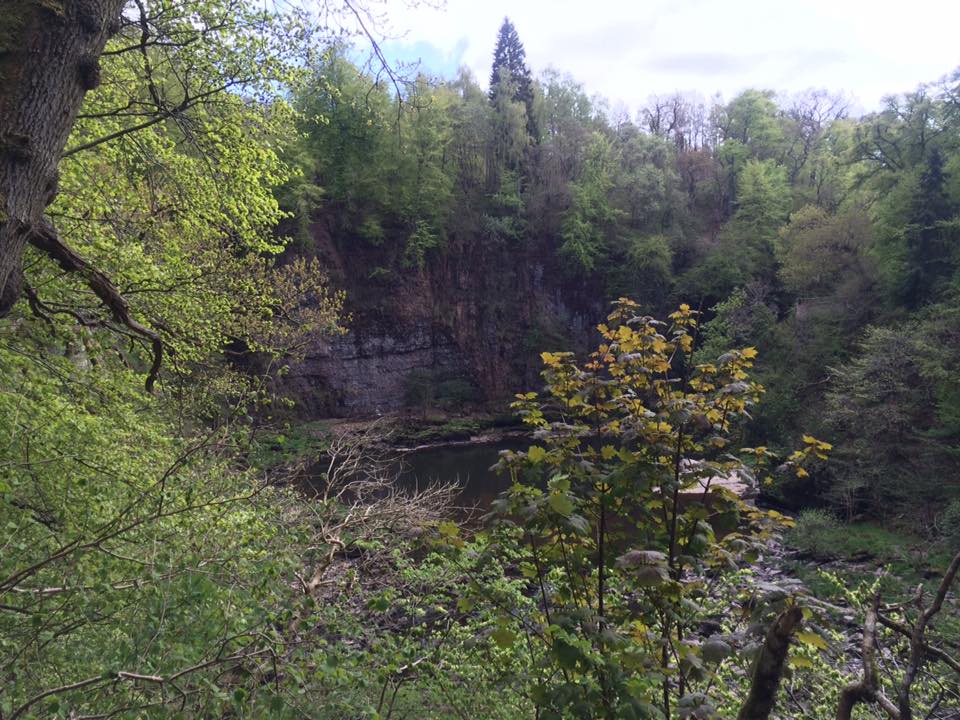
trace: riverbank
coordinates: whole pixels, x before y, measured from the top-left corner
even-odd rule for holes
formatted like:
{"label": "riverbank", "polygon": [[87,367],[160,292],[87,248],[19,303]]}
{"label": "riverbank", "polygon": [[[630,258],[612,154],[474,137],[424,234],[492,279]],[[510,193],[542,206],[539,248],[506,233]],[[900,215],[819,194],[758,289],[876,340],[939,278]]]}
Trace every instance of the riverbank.
{"label": "riverbank", "polygon": [[327,418],[295,424],[262,432],[256,452],[250,457],[253,464],[267,469],[320,455],[328,449],[330,441],[335,435],[344,432],[365,433],[377,428],[373,436],[385,450],[403,454],[445,447],[510,443],[526,436],[527,431],[516,416],[503,413],[481,413],[466,415],[433,412],[428,414],[394,414],[358,419]]}

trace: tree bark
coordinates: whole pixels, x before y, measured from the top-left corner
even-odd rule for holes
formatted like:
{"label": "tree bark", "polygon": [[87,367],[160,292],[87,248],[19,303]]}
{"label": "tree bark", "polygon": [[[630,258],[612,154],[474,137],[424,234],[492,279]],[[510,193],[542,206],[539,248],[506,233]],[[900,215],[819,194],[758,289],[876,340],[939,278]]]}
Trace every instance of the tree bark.
{"label": "tree bark", "polygon": [[0,0],[0,317],[6,316],[21,295],[23,281],[22,259],[25,245],[42,226],[44,211],[57,195],[57,169],[67,140],[86,92],[99,84],[99,59],[109,36],[115,31],[125,0]]}
{"label": "tree bark", "polygon": [[890,700],[880,691],[879,674],[876,657],[877,653],[876,628],[879,614],[879,596],[877,594],[867,612],[863,630],[862,649],[863,676],[861,681],[847,685],[841,692],[836,716],[838,720],[850,720],[855,707],[858,703],[877,704],[893,720],[900,720],[900,713]]}
{"label": "tree bark", "polygon": [[778,690],[793,633],[802,621],[802,612],[799,607],[793,606],[782,613],[771,625],[766,635],[765,640],[753,667],[752,680],[749,695],[738,715],[738,720],[768,720],[775,704]]}

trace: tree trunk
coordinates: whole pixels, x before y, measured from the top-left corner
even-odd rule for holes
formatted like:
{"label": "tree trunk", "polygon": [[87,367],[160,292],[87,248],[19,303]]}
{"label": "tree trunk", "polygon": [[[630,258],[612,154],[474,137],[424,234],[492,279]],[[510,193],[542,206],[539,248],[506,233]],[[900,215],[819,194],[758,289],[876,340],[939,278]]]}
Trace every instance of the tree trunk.
{"label": "tree trunk", "polygon": [[802,621],[802,613],[799,607],[793,606],[782,613],[771,625],[766,635],[764,643],[753,666],[752,681],[748,697],[738,715],[738,720],[768,720],[775,704],[778,690],[793,633]]}
{"label": "tree trunk", "polygon": [[108,38],[116,28],[125,0],[0,0],[0,317],[6,315],[20,296],[23,281],[22,258],[25,245],[43,223],[43,213],[57,194],[57,167],[85,93],[99,84],[99,59]]}

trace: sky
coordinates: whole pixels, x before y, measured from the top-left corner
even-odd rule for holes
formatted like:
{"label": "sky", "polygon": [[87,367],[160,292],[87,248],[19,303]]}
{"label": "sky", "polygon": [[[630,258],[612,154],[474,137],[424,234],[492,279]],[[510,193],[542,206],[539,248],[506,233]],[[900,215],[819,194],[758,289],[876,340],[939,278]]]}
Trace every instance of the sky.
{"label": "sky", "polygon": [[442,10],[424,5],[409,7],[398,1],[388,2],[385,53],[391,60],[421,61],[423,69],[441,77],[453,77],[461,64],[470,68],[482,85],[486,85],[497,32],[504,16],[509,16],[525,46],[528,64],[536,75],[549,66],[570,74],[591,94],[597,93],[609,100],[611,109],[635,113],[653,95],[678,91],[708,98],[719,92],[726,101],[748,86],[791,94],[814,88],[846,93],[859,113],[879,109],[883,95],[911,90],[922,82],[934,81],[960,65],[960,0],[791,0],[448,0]]}

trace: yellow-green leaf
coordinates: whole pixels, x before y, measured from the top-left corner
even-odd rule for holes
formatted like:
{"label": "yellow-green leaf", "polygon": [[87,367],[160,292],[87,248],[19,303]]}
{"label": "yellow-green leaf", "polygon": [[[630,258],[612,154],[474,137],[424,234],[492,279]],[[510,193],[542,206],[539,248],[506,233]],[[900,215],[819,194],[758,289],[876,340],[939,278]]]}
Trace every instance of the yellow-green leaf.
{"label": "yellow-green leaf", "polygon": [[816,633],[810,632],[801,632],[796,634],[797,640],[804,644],[815,647],[822,650],[826,650],[828,647],[828,643],[823,637]]}
{"label": "yellow-green leaf", "polygon": [[573,510],[573,504],[565,494],[555,493],[549,496],[548,501],[551,508],[560,515],[569,516]]}

